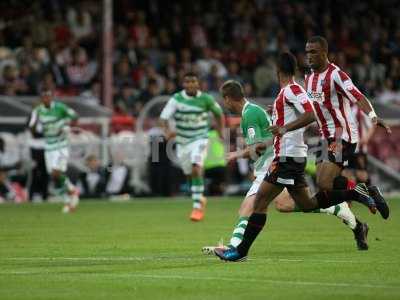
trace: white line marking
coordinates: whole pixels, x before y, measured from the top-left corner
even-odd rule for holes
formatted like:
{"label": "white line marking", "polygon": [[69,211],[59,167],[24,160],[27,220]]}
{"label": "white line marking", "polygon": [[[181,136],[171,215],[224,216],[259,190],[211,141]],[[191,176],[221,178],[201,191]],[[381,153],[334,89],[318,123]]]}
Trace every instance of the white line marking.
{"label": "white line marking", "polygon": [[[216,257],[212,256],[201,256],[203,255],[195,256],[169,256],[147,256],[141,257],[137,256],[117,257],[0,257],[0,261],[55,261],[59,260],[74,261],[135,261],[166,260],[164,261],[173,260],[181,261],[210,260],[216,260]],[[313,259],[291,258],[264,258],[261,257],[257,258],[248,258],[248,261],[278,262],[285,262],[292,263],[296,262],[301,263],[341,263],[345,264],[349,263],[354,264],[362,264],[367,262],[367,261],[346,260],[340,259]],[[368,260],[368,264],[369,263],[380,264],[397,264],[397,262],[389,261],[378,261]]]}
{"label": "white line marking", "polygon": [[[146,274],[124,273],[109,274],[105,273],[95,273],[74,273],[74,276],[80,274],[86,276],[103,276],[107,277],[138,278],[152,279],[156,280],[160,279],[175,280],[184,280],[207,281],[241,282],[244,283],[267,283],[279,285],[289,285],[312,286],[340,287],[359,288],[371,288],[392,289],[399,290],[400,286],[365,284],[357,284],[334,282],[301,281],[282,280],[262,279],[255,279],[247,278],[247,279],[227,277],[205,277],[201,276],[197,277],[193,276],[169,275],[156,275]],[[9,272],[0,272],[0,275],[57,275],[57,272],[41,272],[19,271],[11,271]]]}

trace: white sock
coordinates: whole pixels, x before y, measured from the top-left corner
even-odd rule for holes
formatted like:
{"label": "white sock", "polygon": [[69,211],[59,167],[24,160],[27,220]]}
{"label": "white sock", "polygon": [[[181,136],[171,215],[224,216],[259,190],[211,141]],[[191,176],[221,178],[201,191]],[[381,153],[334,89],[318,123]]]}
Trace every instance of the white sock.
{"label": "white sock", "polygon": [[342,219],[345,223],[347,225],[353,230],[356,228],[357,222],[356,224],[356,219],[354,215],[350,209],[347,203],[348,202],[343,202],[339,204],[340,209],[338,213],[336,214],[338,218]]}

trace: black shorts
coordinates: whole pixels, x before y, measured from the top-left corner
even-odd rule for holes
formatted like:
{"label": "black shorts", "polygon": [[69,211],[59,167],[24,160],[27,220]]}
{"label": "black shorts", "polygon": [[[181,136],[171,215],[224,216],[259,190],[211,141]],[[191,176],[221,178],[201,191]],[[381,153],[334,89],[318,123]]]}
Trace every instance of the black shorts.
{"label": "black shorts", "polygon": [[339,140],[331,139],[325,140],[320,140],[318,145],[318,149],[316,152],[316,162],[317,164],[323,161],[329,161],[334,163],[341,167],[347,166],[349,160],[354,154],[358,143],[350,143],[343,140]]}
{"label": "black shorts", "polygon": [[302,188],[308,186],[305,179],[305,175],[306,157],[299,158],[287,157],[279,157],[275,158],[271,165],[267,174],[263,180],[276,185],[281,185],[289,189]]}
{"label": "black shorts", "polygon": [[348,168],[356,170],[367,170],[367,154],[365,153],[357,152],[359,153],[355,153],[350,157],[349,161]]}

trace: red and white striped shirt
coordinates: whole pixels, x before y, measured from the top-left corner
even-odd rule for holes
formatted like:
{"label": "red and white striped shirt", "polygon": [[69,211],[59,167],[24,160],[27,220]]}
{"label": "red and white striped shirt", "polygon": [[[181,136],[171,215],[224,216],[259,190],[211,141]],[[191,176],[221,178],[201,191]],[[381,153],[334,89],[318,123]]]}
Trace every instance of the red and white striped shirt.
{"label": "red and white striped shirt", "polygon": [[[281,89],[273,104],[272,121],[273,124],[281,127],[297,119],[299,114],[302,114],[306,112],[313,112],[311,103],[304,89],[299,84],[292,82]],[[302,128],[286,133],[282,136],[276,136],[274,139],[274,153],[275,157],[306,157],[308,148],[304,141],[303,135],[305,128]]]}
{"label": "red and white striped shirt", "polygon": [[342,139],[350,143],[358,143],[358,138],[357,125],[350,106],[351,102],[355,103],[365,97],[355,86],[349,76],[336,65],[329,63],[327,69],[321,73],[314,72],[306,76],[305,81],[305,87],[309,96],[312,101],[322,137],[326,139],[331,138],[335,138]]}

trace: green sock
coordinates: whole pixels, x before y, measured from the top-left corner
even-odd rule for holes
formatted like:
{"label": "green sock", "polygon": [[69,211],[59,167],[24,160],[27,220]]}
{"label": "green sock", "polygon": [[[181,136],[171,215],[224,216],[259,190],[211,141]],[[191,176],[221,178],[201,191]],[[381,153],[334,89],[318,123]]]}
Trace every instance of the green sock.
{"label": "green sock", "polygon": [[191,185],[191,189],[193,204],[193,208],[195,208],[199,209],[202,207],[201,204],[201,198],[203,197],[204,189],[204,181],[202,177],[194,177],[196,178],[192,178]]}
{"label": "green sock", "polygon": [[71,182],[68,177],[64,174],[63,174],[56,180],[55,181],[55,188],[56,194],[62,196],[67,195],[73,186]]}
{"label": "green sock", "polygon": [[336,206],[332,206],[324,209],[316,209],[312,212],[317,213],[325,213],[337,216],[337,215],[340,210],[340,206],[338,205],[334,205]]}
{"label": "green sock", "polygon": [[243,235],[247,226],[249,217],[240,217],[233,231],[230,241],[229,245],[235,247],[235,248],[241,243],[243,239]]}

